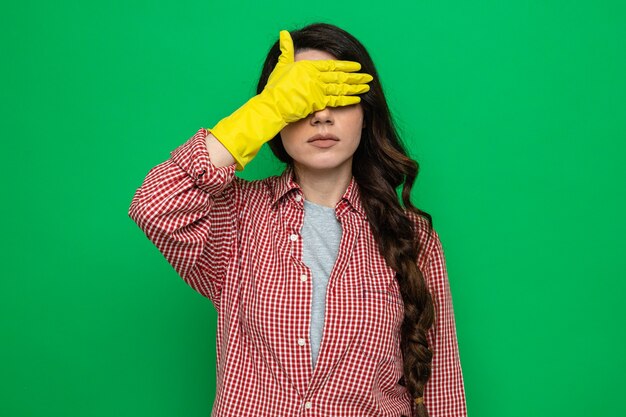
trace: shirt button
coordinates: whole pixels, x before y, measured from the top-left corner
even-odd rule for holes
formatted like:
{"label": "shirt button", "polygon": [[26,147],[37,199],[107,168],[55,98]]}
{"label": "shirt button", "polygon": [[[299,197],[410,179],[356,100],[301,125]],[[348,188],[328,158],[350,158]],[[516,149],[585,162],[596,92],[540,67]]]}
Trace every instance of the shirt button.
{"label": "shirt button", "polygon": [[302,196],[298,194],[298,195],[295,196],[295,200],[298,202],[300,202],[302,200]]}
{"label": "shirt button", "polygon": [[307,276],[306,274],[302,274],[300,277],[301,281],[304,282],[307,280]]}
{"label": "shirt button", "polygon": [[305,408],[310,409],[312,407],[312,403],[309,401],[308,400],[305,404]]}
{"label": "shirt button", "polygon": [[296,241],[298,239],[298,235],[294,234],[291,234],[289,237],[290,240],[292,241]]}
{"label": "shirt button", "polygon": [[306,342],[307,341],[303,338],[299,338],[301,339],[298,339],[298,343],[300,346],[304,346]]}

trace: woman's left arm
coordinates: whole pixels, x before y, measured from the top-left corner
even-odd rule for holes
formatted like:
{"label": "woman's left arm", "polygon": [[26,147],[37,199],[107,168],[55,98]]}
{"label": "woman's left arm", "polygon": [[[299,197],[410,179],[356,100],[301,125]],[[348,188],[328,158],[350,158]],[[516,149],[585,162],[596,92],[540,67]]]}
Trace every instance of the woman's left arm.
{"label": "woman's left arm", "polygon": [[424,389],[424,403],[431,417],[463,417],[467,416],[463,378],[459,355],[453,306],[442,244],[437,233],[433,229],[432,244],[424,272],[424,277],[432,295],[435,311],[435,319],[432,327],[427,335],[429,347],[433,353],[432,370],[431,375]]}

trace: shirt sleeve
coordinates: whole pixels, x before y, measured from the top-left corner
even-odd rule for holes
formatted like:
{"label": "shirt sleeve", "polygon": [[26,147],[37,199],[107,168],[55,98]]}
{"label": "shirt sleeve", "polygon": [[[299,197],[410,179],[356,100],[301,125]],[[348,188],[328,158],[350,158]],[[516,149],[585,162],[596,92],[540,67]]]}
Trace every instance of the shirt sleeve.
{"label": "shirt sleeve", "polygon": [[218,312],[222,287],[228,264],[235,250],[237,201],[234,185],[235,164],[224,167],[216,167],[211,163],[205,140],[208,131],[201,128],[186,142],[170,153],[170,158],[151,169],[134,195],[129,210],[129,216],[144,232],[183,279],[195,290],[212,301]]}
{"label": "shirt sleeve", "polygon": [[433,230],[432,248],[425,268],[424,275],[432,295],[435,309],[435,320],[427,335],[429,346],[433,353],[432,368],[431,376],[424,389],[424,403],[428,410],[430,417],[463,417],[467,416],[463,377],[460,362],[452,300],[446,267],[445,258],[442,245],[438,234]]}

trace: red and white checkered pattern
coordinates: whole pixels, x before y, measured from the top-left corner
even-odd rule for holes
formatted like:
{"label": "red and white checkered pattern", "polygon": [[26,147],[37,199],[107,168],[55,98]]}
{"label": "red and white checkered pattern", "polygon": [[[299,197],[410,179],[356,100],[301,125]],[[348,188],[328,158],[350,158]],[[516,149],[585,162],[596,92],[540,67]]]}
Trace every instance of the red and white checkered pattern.
{"label": "red and white checkered pattern", "polygon": [[[212,413],[213,417],[270,416],[411,416],[412,401],[406,389],[398,383],[403,373],[399,333],[404,311],[402,298],[394,274],[379,252],[360,201],[358,184],[353,179],[335,209],[343,230],[338,256],[329,279],[323,335],[317,365],[312,369],[309,338],[312,290],[311,272],[302,261],[302,240],[300,234],[304,212],[302,191],[288,168],[282,175],[250,182],[235,176],[235,165],[217,168],[211,163],[205,143],[206,129],[202,129],[171,153],[171,158],[151,169],[132,201],[129,214],[185,281],[194,289],[212,301],[218,313],[217,348],[217,391]],[[418,262],[435,301],[436,321],[428,336],[430,346],[434,353],[432,375],[425,389],[424,402],[432,417],[466,417],[465,394],[456,336],[455,323],[443,249],[436,231],[429,243],[420,253]],[[416,223],[420,241],[427,242],[427,222],[411,214]]]}

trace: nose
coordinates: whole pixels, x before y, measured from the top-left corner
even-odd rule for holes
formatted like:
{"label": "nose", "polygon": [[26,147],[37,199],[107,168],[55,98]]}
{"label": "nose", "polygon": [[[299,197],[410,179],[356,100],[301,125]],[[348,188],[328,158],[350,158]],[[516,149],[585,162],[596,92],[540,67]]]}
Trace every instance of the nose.
{"label": "nose", "polygon": [[322,124],[326,124],[333,125],[334,123],[334,118],[331,109],[327,107],[323,109],[315,112],[312,115],[310,123],[314,126]]}

